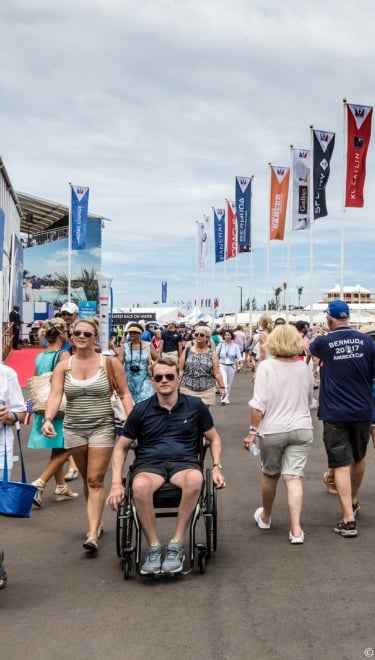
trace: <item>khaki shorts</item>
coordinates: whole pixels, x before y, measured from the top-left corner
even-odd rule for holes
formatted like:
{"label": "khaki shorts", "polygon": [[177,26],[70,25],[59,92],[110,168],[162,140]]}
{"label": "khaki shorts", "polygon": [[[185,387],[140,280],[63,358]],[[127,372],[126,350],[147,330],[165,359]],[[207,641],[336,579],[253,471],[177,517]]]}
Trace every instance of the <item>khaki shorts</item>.
{"label": "khaki shorts", "polygon": [[176,361],[177,364],[179,359],[179,355],[178,351],[172,351],[170,352],[163,352],[161,355],[161,357],[168,357]]}
{"label": "khaki shorts", "polygon": [[77,429],[73,430],[64,428],[64,444],[66,449],[80,447],[80,446],[97,447],[103,448],[106,447],[114,447],[116,438],[114,426],[106,426],[93,429]]}
{"label": "khaki shorts", "polygon": [[312,445],[313,437],[313,429],[298,429],[292,431],[265,435],[259,437],[259,446],[261,454],[262,466],[262,472],[267,475],[273,476],[279,474],[303,477],[306,463]]}
{"label": "khaki shorts", "polygon": [[216,388],[215,386],[206,390],[202,391],[194,391],[186,387],[182,386],[180,388],[181,393],[192,396],[200,398],[207,406],[215,405],[216,401]]}

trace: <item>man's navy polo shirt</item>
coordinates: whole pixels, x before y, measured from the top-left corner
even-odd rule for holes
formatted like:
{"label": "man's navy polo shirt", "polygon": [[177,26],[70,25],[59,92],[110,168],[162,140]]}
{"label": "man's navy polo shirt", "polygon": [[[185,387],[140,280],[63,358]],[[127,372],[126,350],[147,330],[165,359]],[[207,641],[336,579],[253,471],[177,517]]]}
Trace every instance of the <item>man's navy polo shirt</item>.
{"label": "man's navy polo shirt", "polygon": [[134,440],[137,439],[137,447],[135,452],[137,460],[173,460],[196,457],[198,452],[200,439],[203,434],[214,426],[213,418],[207,407],[199,398],[186,395],[180,393],[176,405],[169,411],[159,405],[156,393],[150,398],[137,404],[127,418],[123,431],[123,435]]}
{"label": "man's navy polo shirt", "polygon": [[324,336],[318,336],[310,343],[310,352],[322,361],[318,417],[323,420],[329,422],[350,422],[371,421],[373,414],[372,380],[375,376],[375,345],[371,337],[348,327],[340,327]]}
{"label": "man's navy polo shirt", "polygon": [[182,341],[182,337],[178,331],[171,331],[167,330],[162,333],[162,338],[164,342],[163,349],[163,353],[170,352],[178,351],[179,345]]}

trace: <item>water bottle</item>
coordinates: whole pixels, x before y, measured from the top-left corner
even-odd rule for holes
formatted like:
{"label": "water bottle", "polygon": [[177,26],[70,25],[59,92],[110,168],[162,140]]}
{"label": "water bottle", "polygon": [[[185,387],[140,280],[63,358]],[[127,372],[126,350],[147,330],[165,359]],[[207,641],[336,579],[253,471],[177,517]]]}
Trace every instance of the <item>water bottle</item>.
{"label": "water bottle", "polygon": [[250,447],[250,450],[253,456],[255,457],[260,455],[260,450],[256,444],[257,443],[253,443]]}

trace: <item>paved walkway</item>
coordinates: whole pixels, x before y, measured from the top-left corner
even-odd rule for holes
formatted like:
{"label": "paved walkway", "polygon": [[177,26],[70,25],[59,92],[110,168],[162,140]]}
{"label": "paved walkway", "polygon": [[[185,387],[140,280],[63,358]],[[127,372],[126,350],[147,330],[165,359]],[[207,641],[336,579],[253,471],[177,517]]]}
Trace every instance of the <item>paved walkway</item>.
{"label": "paved walkway", "polygon": [[[253,513],[259,504],[259,460],[242,450],[242,440],[247,431],[250,372],[236,375],[231,406],[215,406],[214,415],[225,446],[223,460],[228,486],[219,496],[219,544],[216,556],[209,564],[205,576],[197,573],[185,578],[151,580],[134,577],[128,582],[123,580],[115,550],[115,515],[107,509],[104,518],[106,530],[98,557],[88,558],[81,547],[86,527],[83,496],[72,502],[55,503],[52,499],[53,487],[47,488],[45,509],[34,511],[30,520],[0,519],[0,540],[5,550],[10,585],[0,593],[1,657],[10,660],[64,660],[78,659],[134,660],[193,660],[351,660],[365,658],[365,649],[375,648],[374,603],[375,473],[373,448],[369,448],[368,469],[361,495],[361,512],[358,538],[343,539],[331,531],[339,513],[336,498],[327,494],[321,479],[326,463],[320,436],[320,423],[316,423],[315,441],[305,476],[305,503],[303,519],[306,541],[302,547],[288,544],[288,522],[285,497],[281,483],[273,515],[272,530],[260,531],[253,521]],[[37,477],[47,458],[47,452],[26,450],[29,480]],[[82,487],[78,480],[72,483],[82,495]]]}

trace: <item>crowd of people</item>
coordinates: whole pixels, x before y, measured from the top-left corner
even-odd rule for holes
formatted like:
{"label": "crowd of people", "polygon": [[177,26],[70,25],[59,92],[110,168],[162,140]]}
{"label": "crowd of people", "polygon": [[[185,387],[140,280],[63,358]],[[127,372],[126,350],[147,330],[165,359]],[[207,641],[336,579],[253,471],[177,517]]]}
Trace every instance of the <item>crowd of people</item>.
{"label": "crowd of people", "polygon": [[[357,536],[357,519],[360,509],[358,494],[365,471],[365,456],[371,434],[375,445],[375,426],[373,388],[375,376],[375,329],[366,327],[362,332],[350,328],[350,308],[344,301],[336,300],[327,306],[325,329],[302,321],[292,324],[263,313],[251,335],[240,326],[233,329],[199,323],[193,327],[171,321],[163,328],[151,329],[138,322],[130,322],[122,334],[111,332],[110,350],[102,352],[98,346],[99,326],[96,318],[79,319],[76,305],[66,302],[58,317],[45,323],[38,333],[42,350],[36,360],[36,375],[52,371],[51,390],[43,416],[34,414],[28,446],[34,449],[49,449],[52,455],[36,481],[35,506],[42,508],[44,489],[53,476],[56,483],[53,497],[56,502],[78,498],[66,482],[81,475],[86,502],[87,530],[82,546],[90,554],[97,553],[103,528],[102,517],[105,500],[104,479],[112,460],[112,482],[107,502],[115,511],[123,500],[122,469],[130,447],[138,440],[131,474],[133,493],[147,544],[142,574],[177,573],[183,571],[184,541],[190,517],[202,484],[202,468],[196,456],[198,438],[203,434],[209,444],[213,463],[213,479],[217,489],[225,486],[221,457],[222,443],[214,424],[212,409],[216,402],[228,406],[234,377],[247,367],[249,394],[251,386],[249,432],[244,441],[245,450],[259,449],[261,461],[261,504],[254,512],[255,523],[260,530],[271,529],[272,510],[280,477],[286,489],[289,520],[288,540],[293,545],[302,545],[306,539],[301,520],[303,499],[302,481],[313,439],[312,409],[317,408],[318,417],[323,423],[323,439],[332,482],[341,508],[341,516],[333,530],[344,538]],[[182,493],[176,529],[163,552],[152,506],[153,493],[166,481],[178,486]],[[11,467],[12,447],[10,425],[14,423],[14,412],[22,419],[25,408],[15,371],[0,365],[0,420],[6,429],[7,447]],[[127,417],[120,439],[116,442],[114,415],[111,400],[115,388]],[[0,589],[6,585],[7,576],[0,551]],[[67,402],[64,418],[55,416],[64,395]],[[0,440],[0,468],[5,448]],[[68,460],[70,469],[64,477],[64,465]],[[319,402],[314,398],[319,386]],[[190,424],[181,425],[182,416]]]}

